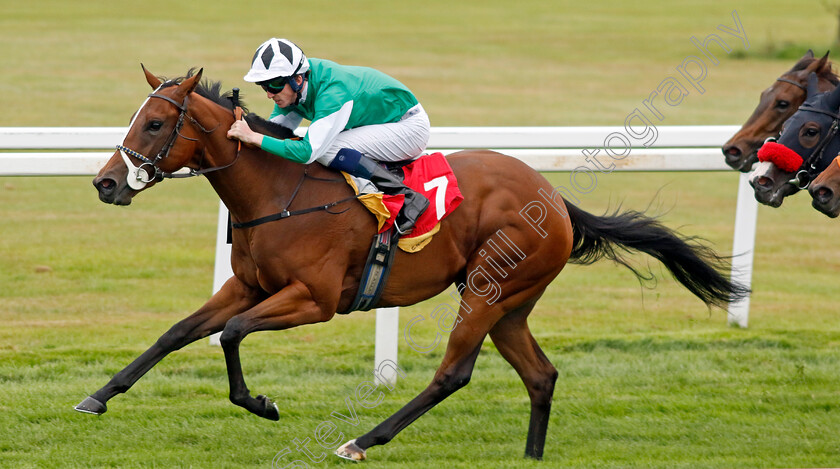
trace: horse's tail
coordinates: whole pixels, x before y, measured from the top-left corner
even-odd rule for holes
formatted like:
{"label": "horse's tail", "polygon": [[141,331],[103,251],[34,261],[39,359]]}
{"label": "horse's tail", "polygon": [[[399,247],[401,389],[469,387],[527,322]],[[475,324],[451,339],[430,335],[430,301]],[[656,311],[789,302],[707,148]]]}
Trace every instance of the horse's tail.
{"label": "horse's tail", "polygon": [[631,265],[622,255],[635,251],[646,253],[661,261],[681,284],[708,305],[723,307],[729,303],[747,297],[750,291],[747,287],[730,280],[727,274],[730,268],[729,258],[719,256],[709,247],[699,243],[696,237],[684,237],[643,213],[635,211],[615,212],[611,215],[597,216],[586,212],[567,202],[567,207],[573,230],[573,247],[569,262],[580,264],[590,264],[602,258],[607,258],[627,267],[641,280],[650,280],[654,278],[651,272],[643,273]]}

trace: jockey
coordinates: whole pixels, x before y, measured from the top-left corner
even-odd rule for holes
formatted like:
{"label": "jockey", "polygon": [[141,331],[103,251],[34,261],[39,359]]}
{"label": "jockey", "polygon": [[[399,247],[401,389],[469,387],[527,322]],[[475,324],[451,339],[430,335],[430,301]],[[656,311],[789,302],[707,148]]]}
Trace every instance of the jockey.
{"label": "jockey", "polygon": [[370,181],[381,192],[391,195],[405,194],[405,203],[394,224],[400,233],[406,233],[412,229],[417,219],[429,205],[428,199],[404,185],[402,181],[376,162],[396,162],[416,159],[425,150],[430,134],[429,117],[410,90],[396,79],[371,68],[340,65],[328,60],[307,58],[299,47],[285,39],[272,38],[259,46],[252,60],[251,68],[243,80],[260,85],[275,104],[270,120],[292,130],[296,129],[304,118],[311,121],[305,137],[300,140],[282,140],[254,132],[244,120],[237,120],[228,132],[227,136],[261,148],[268,152],[299,163],[308,164],[317,161],[324,165]]}

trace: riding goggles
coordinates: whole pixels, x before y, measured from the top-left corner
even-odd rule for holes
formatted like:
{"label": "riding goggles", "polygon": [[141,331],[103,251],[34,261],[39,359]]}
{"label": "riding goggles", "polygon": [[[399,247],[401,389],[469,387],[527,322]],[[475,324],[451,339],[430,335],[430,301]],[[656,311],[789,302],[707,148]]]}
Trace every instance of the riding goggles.
{"label": "riding goggles", "polygon": [[274,79],[261,82],[258,83],[265,91],[273,94],[280,93],[284,88],[287,82],[288,77],[279,77]]}

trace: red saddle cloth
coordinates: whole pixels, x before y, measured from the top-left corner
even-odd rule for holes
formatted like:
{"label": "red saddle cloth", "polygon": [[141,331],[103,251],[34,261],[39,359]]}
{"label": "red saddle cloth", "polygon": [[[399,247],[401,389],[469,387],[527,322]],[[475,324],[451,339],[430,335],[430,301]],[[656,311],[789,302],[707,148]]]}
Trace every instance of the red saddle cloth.
{"label": "red saddle cloth", "polygon": [[[404,176],[404,183],[412,189],[425,196],[430,202],[429,208],[421,215],[412,231],[404,238],[412,238],[420,236],[432,230],[440,221],[457,208],[463,199],[455,175],[443,154],[438,152],[422,156],[413,162],[403,167]],[[381,228],[380,233],[391,227],[404,202],[404,195],[383,195],[383,202],[391,215]]]}

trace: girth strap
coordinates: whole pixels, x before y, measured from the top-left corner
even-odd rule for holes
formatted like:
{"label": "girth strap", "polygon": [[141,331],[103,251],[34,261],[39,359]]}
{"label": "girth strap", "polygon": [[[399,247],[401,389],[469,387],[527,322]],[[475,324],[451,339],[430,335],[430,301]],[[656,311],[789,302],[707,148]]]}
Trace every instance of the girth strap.
{"label": "girth strap", "polygon": [[370,251],[363,271],[358,292],[351,306],[346,311],[336,312],[340,314],[348,314],[356,310],[366,311],[376,306],[380,299],[389,276],[400,235],[393,226],[387,230],[374,236]]}

